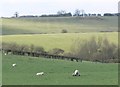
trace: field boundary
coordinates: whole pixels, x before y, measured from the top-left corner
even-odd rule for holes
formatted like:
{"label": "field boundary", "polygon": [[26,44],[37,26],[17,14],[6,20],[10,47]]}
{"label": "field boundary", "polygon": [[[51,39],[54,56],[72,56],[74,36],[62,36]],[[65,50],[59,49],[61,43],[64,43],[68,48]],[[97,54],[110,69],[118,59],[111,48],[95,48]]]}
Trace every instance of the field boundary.
{"label": "field boundary", "polygon": [[37,57],[41,57],[55,59],[62,59],[63,61],[63,59],[79,62],[77,61],[81,61],[82,63],[82,59],[81,58],[73,57],[65,56],[61,55],[57,55],[53,54],[55,55],[46,53],[34,52],[22,51],[18,51],[6,50],[2,50],[2,51],[5,55],[10,54],[17,55],[26,56]]}

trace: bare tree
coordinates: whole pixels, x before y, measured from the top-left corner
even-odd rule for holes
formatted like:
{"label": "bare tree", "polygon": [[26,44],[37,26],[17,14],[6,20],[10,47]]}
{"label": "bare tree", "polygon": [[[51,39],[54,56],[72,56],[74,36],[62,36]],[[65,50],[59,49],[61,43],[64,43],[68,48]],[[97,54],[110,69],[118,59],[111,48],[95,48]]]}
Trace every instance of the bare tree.
{"label": "bare tree", "polygon": [[79,38],[75,40],[71,48],[71,52],[72,56],[82,59],[92,61],[108,62],[111,61],[111,58],[113,63],[118,57],[118,47],[114,44],[109,42],[107,38],[102,39],[102,38],[99,37],[97,40],[95,37],[93,37],[89,40],[84,40],[84,41],[79,39]]}
{"label": "bare tree", "polygon": [[74,15],[75,16],[80,16],[80,10],[78,9],[76,9]]}
{"label": "bare tree", "polygon": [[18,12],[14,12],[16,13],[14,14],[17,19],[18,16]]}

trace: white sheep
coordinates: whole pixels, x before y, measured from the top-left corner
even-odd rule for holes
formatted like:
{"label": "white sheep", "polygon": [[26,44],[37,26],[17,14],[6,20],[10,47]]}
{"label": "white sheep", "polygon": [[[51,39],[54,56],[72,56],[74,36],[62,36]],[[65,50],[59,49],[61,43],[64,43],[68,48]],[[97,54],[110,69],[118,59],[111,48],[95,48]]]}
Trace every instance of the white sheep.
{"label": "white sheep", "polygon": [[44,75],[44,72],[40,72],[35,74],[38,76]]}
{"label": "white sheep", "polygon": [[7,55],[7,53],[4,53],[4,55]]}
{"label": "white sheep", "polygon": [[16,63],[12,64],[13,67],[17,66],[16,65]]}
{"label": "white sheep", "polygon": [[73,74],[71,75],[74,76],[80,76],[80,74],[79,70],[75,70]]}

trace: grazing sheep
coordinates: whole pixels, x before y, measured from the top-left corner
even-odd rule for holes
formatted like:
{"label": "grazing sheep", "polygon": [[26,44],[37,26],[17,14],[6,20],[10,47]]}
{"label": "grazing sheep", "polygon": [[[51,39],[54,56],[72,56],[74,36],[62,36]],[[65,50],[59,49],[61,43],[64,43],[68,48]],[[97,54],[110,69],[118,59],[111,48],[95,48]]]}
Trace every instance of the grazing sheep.
{"label": "grazing sheep", "polygon": [[12,64],[13,67],[17,66],[16,65],[16,63]]}
{"label": "grazing sheep", "polygon": [[4,55],[7,55],[7,53],[4,53]]}
{"label": "grazing sheep", "polygon": [[75,70],[73,74],[71,75],[74,76],[80,76],[80,74],[79,70]]}
{"label": "grazing sheep", "polygon": [[35,74],[38,76],[44,75],[44,72],[40,72]]}

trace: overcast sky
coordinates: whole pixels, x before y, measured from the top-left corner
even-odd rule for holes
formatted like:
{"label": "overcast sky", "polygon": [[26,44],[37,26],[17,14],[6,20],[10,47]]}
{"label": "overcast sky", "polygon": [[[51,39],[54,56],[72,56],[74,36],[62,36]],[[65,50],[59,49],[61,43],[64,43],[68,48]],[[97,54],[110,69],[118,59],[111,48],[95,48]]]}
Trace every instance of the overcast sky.
{"label": "overcast sky", "polygon": [[58,10],[65,10],[66,12],[70,12],[74,13],[75,9],[80,9],[80,10],[84,9],[86,13],[102,13],[100,14],[107,13],[117,13],[118,11],[118,1],[120,0],[1,0],[0,7],[0,16],[8,17],[13,16],[14,13],[17,12],[20,14],[18,15],[34,15],[49,14],[53,14],[57,13]]}

